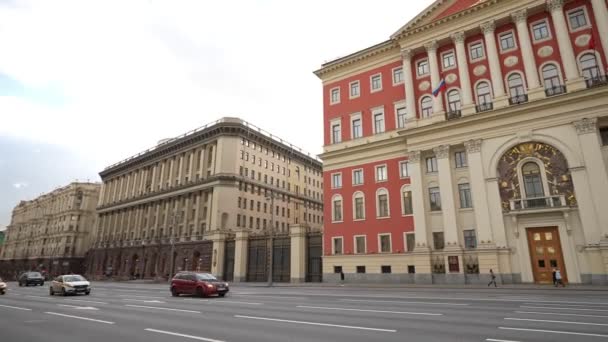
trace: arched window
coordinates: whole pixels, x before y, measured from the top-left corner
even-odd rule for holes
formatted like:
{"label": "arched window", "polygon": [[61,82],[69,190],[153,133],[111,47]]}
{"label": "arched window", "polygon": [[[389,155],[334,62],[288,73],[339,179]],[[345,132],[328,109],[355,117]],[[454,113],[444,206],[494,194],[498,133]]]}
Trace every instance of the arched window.
{"label": "arched window", "polygon": [[421,109],[422,117],[424,118],[430,118],[433,112],[433,101],[431,97],[429,96],[425,96],[421,101]]}
{"label": "arched window", "polygon": [[360,191],[359,191],[353,194],[353,219],[356,220],[361,220],[365,219],[365,203],[364,194]]}
{"label": "arched window", "polygon": [[343,221],[342,197],[340,195],[336,195],[332,197],[332,221],[335,222],[339,222]]}
{"label": "arched window", "polygon": [[478,83],[476,87],[477,97],[477,111],[480,112],[490,110],[493,108],[489,82],[483,81]]}
{"label": "arched window", "polygon": [[376,193],[376,199],[377,217],[389,217],[389,203],[388,192],[386,189],[382,188],[383,189],[379,189]]}
{"label": "arched window", "polygon": [[509,92],[511,99],[518,99],[524,96],[525,94],[523,80],[520,73],[514,73],[509,76],[507,80],[509,89]]}
{"label": "arched window", "polygon": [[588,80],[591,79],[597,79],[601,75],[600,71],[595,54],[591,53],[586,53],[580,57],[580,64],[582,72],[583,77]]}
{"label": "arched window", "polygon": [[542,69],[542,74],[544,85],[546,91],[546,95],[549,96],[560,94],[565,92],[565,90],[561,83],[559,76],[559,72],[555,64],[550,63],[545,65]]}
{"label": "arched window", "polygon": [[408,187],[404,186],[401,190],[402,211],[402,215],[412,215],[413,213],[412,196],[412,194]]}
{"label": "arched window", "polygon": [[539,165],[535,162],[526,162],[522,167],[522,173],[524,184],[525,194],[527,198],[533,198],[544,197],[544,193],[542,183],[542,179]]}
{"label": "arched window", "polygon": [[448,98],[448,106],[449,112],[454,113],[458,113],[461,109],[461,102],[460,95],[458,90],[453,90],[449,91],[447,96]]}

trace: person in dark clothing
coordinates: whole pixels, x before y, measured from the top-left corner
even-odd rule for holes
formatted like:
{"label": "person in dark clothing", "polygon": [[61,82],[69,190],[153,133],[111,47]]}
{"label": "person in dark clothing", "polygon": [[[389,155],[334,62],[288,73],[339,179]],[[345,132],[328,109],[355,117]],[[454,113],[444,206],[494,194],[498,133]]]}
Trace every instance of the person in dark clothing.
{"label": "person in dark clothing", "polygon": [[342,270],[340,270],[340,282],[342,286],[344,285],[345,277],[345,276]]}
{"label": "person in dark clothing", "polygon": [[489,273],[490,271],[491,280],[488,284],[488,288],[491,284],[494,284],[495,288],[496,286],[497,288],[496,277],[492,269],[490,269]]}
{"label": "person in dark clothing", "polygon": [[556,275],[556,271],[554,268],[552,272],[552,277],[553,285],[556,286],[557,282]]}

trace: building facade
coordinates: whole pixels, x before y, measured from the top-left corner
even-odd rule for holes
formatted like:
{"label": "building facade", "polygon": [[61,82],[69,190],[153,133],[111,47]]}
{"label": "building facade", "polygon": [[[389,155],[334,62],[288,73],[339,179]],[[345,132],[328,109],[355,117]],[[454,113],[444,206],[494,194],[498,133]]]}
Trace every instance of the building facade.
{"label": "building facade", "polygon": [[98,209],[97,236],[89,267],[96,276],[155,278],[163,277],[180,270],[191,270],[211,272],[221,278],[245,280],[249,264],[247,251],[249,238],[274,234],[288,239],[295,225],[307,232],[320,232],[323,223],[322,186],[322,167],[319,161],[292,145],[242,120],[235,118],[224,118],[174,139],[162,141],[155,147],[107,168],[100,173],[103,183]]}
{"label": "building facade", "polygon": [[0,272],[2,276],[12,279],[18,273],[23,271],[34,270],[47,273],[51,276],[58,274],[76,272],[80,273],[84,271],[83,262],[92,242],[96,216],[95,212],[101,184],[75,182],[29,201],[21,201],[13,210],[11,222],[5,231],[5,241],[0,256]]}
{"label": "building facade", "polygon": [[516,0],[438,0],[391,36],[389,40],[323,65],[315,74],[323,81],[325,142],[323,151],[325,190],[324,279],[329,280],[342,270],[348,279],[421,283],[467,283],[486,282],[492,269],[502,283],[552,283],[552,271],[558,267],[571,283],[606,284],[608,271],[608,215],[603,199],[608,195],[608,85],[606,77],[608,48],[608,12],[605,0]]}

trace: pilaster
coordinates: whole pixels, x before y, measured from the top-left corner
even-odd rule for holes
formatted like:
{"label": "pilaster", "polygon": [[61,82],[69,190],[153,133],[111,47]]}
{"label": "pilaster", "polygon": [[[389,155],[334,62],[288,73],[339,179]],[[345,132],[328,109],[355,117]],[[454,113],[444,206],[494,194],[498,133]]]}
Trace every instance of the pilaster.
{"label": "pilaster", "polygon": [[411,59],[412,55],[411,50],[406,49],[402,49],[401,54],[403,59],[403,63],[404,87],[406,103],[407,119],[408,121],[416,119],[416,108],[417,108],[415,96],[415,90],[413,81],[412,64]]}
{"label": "pilaster", "polygon": [[246,230],[236,231],[235,246],[234,275],[234,282],[245,282],[247,274],[248,252],[248,244],[249,232]]}
{"label": "pilaster", "polygon": [[505,94],[501,68],[496,44],[495,31],[495,24],[493,20],[484,23],[480,25],[482,31],[484,35],[484,39],[485,43],[490,70],[494,99],[493,104],[494,108],[500,108],[508,105],[508,99]]}
{"label": "pilaster", "polygon": [[219,279],[223,279],[224,275],[225,244],[226,234],[222,232],[215,231],[207,238],[213,242],[211,273]]}
{"label": "pilaster", "polygon": [[420,162],[421,151],[412,151],[408,153],[409,168],[411,183],[412,195],[415,238],[416,243],[415,250],[428,251],[429,249],[427,228],[426,225],[426,216],[424,194],[424,190],[422,178],[422,166]]}
{"label": "pilaster", "polygon": [[478,248],[493,248],[495,245],[491,227],[490,214],[487,205],[488,202],[486,189],[484,181],[483,166],[481,156],[481,147],[482,141],[479,139],[475,140],[470,140],[465,142],[465,146],[467,153],[468,169],[469,169],[472,200],[476,224],[476,234],[478,242]]}
{"label": "pilaster", "polygon": [[528,30],[527,18],[528,16],[527,9],[523,9],[512,13],[511,16],[516,25],[518,38],[523,61],[527,85],[529,100],[534,100],[545,97],[545,94],[540,84],[533,48],[530,40],[530,36]]}
{"label": "pilaster", "polygon": [[302,225],[293,225],[290,227],[291,249],[290,260],[291,266],[290,271],[291,283],[303,283],[306,279],[306,239],[307,227]]}
{"label": "pilaster", "polygon": [[441,199],[441,209],[442,213],[445,242],[445,246],[447,249],[452,248],[461,248],[459,241],[456,213],[456,209],[454,201],[454,190],[451,172],[450,157],[450,145],[442,145],[433,149],[434,152],[437,159],[439,175],[439,180]]}
{"label": "pilaster", "polygon": [[472,97],[472,92],[467,59],[468,61],[465,45],[465,36],[464,32],[457,32],[451,35],[451,36],[456,48],[456,55],[458,66],[463,106],[462,107],[462,112],[463,116],[469,115],[475,113],[475,108]]}
{"label": "pilaster", "polygon": [[[437,58],[437,51],[438,45],[437,41],[434,40],[424,45],[427,51],[430,70],[431,75],[431,79],[432,89],[436,89],[440,82],[440,76],[438,63]],[[443,101],[443,94],[433,97],[433,117],[439,117],[443,118],[444,114]]]}

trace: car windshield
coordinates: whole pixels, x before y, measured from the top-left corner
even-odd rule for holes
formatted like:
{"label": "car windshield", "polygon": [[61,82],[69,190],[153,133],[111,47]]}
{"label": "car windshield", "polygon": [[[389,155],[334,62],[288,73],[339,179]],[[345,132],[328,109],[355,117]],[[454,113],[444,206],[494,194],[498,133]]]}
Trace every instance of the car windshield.
{"label": "car windshield", "polygon": [[37,272],[31,272],[26,275],[29,277],[41,277],[41,274]]}
{"label": "car windshield", "polygon": [[65,282],[73,282],[82,281],[86,281],[86,279],[81,276],[77,275],[72,275],[74,276],[65,276],[64,279]]}
{"label": "car windshield", "polygon": [[196,276],[199,280],[206,280],[204,281],[213,280],[218,280],[213,275],[205,273],[197,273]]}

